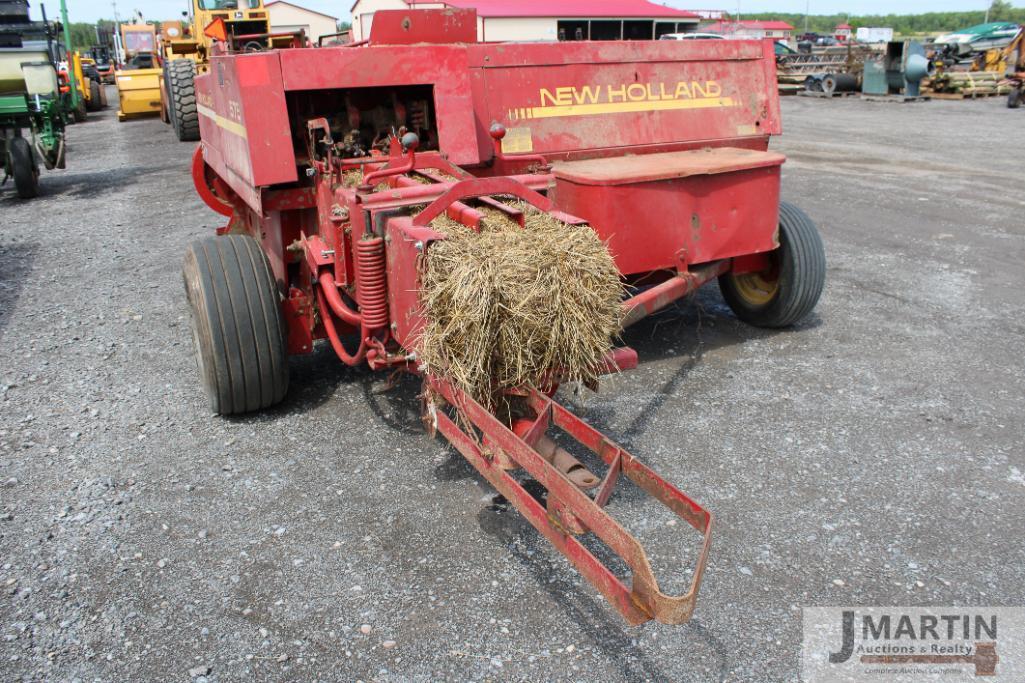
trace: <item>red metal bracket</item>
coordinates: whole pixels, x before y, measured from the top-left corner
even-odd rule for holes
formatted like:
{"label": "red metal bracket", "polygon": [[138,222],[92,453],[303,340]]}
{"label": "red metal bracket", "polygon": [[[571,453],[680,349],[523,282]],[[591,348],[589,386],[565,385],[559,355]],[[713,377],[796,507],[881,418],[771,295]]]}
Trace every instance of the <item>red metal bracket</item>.
{"label": "red metal bracket", "polygon": [[[442,410],[430,410],[425,419],[438,429],[491,484],[589,580],[632,625],[653,619],[666,624],[684,623],[691,617],[708,556],[713,515],[610,440],[540,392],[531,388],[525,392],[526,400],[537,416],[533,424],[519,425],[516,434],[474,400],[442,380],[428,375],[426,380],[430,387],[457,409],[483,434],[486,450]],[[662,593],[641,544],[604,509],[621,477],[628,479],[704,535],[688,591],[675,597]],[[538,442],[549,425],[556,426],[599,457],[608,467],[593,500],[562,471],[529,444]],[[632,574],[630,586],[590,552],[576,536],[581,533],[592,533],[627,564]],[[522,468],[548,491],[547,510],[507,471],[511,467]]]}
{"label": "red metal bracket", "polygon": [[623,328],[627,327],[660,310],[675,301],[695,291],[705,283],[728,271],[730,267],[729,259],[710,263],[689,271],[683,271],[661,283],[652,287],[622,302],[622,308],[624,312]]}
{"label": "red metal bracket", "polygon": [[313,338],[312,331],[314,327],[313,309],[310,298],[307,294],[294,287],[289,290],[289,296],[283,299],[281,303],[283,313],[287,322],[288,336],[288,354],[293,355],[313,353]]}
{"label": "red metal bracket", "polygon": [[218,179],[206,163],[203,156],[203,145],[196,145],[193,155],[191,171],[195,187],[200,197],[207,206],[216,212],[224,216],[231,217],[234,212],[234,207],[215,193],[213,189],[214,182]]}
{"label": "red metal bracket", "polygon": [[503,194],[516,196],[543,211],[554,212],[554,206],[551,200],[508,176],[491,177],[470,179],[457,182],[425,208],[413,221],[414,226],[426,226],[435,218],[448,209],[450,205],[459,200],[487,195],[498,195]]}

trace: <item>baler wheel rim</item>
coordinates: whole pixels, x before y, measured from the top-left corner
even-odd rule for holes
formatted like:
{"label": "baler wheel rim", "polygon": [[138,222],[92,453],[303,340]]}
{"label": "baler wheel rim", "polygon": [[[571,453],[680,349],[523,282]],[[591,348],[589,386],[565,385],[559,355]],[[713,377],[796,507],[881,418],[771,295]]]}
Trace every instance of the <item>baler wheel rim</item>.
{"label": "baler wheel rim", "polygon": [[816,226],[800,208],[786,202],[779,202],[779,247],[770,255],[772,265],[766,271],[756,274],[768,283],[774,278],[776,283],[773,293],[769,297],[767,289],[758,290],[754,285],[758,278],[728,272],[720,276],[719,285],[724,298],[738,318],[751,325],[769,328],[789,327],[807,317],[817,304],[825,285],[826,261],[823,245]]}
{"label": "baler wheel rim", "polygon": [[766,271],[747,273],[733,276],[737,294],[752,306],[763,306],[769,303],[777,294],[779,287],[778,266],[773,266]]}

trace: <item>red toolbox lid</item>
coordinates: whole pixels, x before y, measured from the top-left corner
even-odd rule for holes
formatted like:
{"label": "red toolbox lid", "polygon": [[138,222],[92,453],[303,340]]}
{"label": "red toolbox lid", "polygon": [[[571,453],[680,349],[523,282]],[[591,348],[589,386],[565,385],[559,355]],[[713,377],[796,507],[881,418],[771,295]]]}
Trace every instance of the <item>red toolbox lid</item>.
{"label": "red toolbox lid", "polygon": [[781,165],[785,160],[785,155],[779,153],[729,147],[718,147],[694,150],[602,158],[565,162],[558,162],[553,165],[553,172],[556,178],[587,185],[619,185],[664,180],[700,175],[718,174]]}

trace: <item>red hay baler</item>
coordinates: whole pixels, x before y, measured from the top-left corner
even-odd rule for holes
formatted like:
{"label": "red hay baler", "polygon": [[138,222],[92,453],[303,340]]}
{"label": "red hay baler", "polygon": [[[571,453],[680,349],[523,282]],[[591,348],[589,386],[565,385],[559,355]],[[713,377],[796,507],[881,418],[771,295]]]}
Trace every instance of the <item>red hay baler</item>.
{"label": "red hay baler", "polygon": [[[215,47],[209,72],[196,79],[202,141],[194,156],[193,178],[203,201],[228,219],[218,234],[191,244],[184,265],[201,374],[214,412],[222,414],[259,410],[282,400],[288,386],[287,356],[310,353],[316,339],[327,338],[343,363],[422,374],[412,349],[419,324],[418,264],[442,236],[429,223],[442,213],[475,229],[487,209],[523,222],[515,197],[568,223],[587,222],[608,245],[631,295],[623,304],[627,326],[718,278],[725,299],[739,318],[759,326],[785,327],[810,314],[824,286],[825,260],[817,229],[799,209],[779,201],[781,155],[767,150],[769,137],[781,131],[772,41],[680,41],[477,44],[473,10],[405,10],[376,12],[370,40],[358,45],[231,54]],[[441,432],[630,622],[680,623],[690,618],[707,557],[712,515],[617,445],[552,400],[554,386],[517,390],[529,413],[514,420],[502,420],[435,375],[425,374],[424,383],[448,404],[425,406],[427,428]],[[614,488],[624,477],[671,510],[702,535],[688,592],[672,597],[661,592],[642,546],[606,509]],[[630,577],[617,575],[581,541],[595,536],[630,568]],[[594,474],[548,436],[558,431],[591,453],[603,472]],[[636,352],[619,347],[604,360],[609,373],[636,366]],[[523,488],[525,478],[536,479],[547,492],[543,503]]]}

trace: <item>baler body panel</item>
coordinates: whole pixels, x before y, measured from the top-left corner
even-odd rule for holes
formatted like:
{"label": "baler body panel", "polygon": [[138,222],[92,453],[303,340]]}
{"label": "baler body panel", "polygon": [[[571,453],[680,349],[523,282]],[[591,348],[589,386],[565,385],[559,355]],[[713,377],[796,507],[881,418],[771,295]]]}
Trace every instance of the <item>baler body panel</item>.
{"label": "baler body panel", "polygon": [[508,134],[502,145],[505,154],[544,153],[563,160],[725,145],[765,149],[769,135],[781,132],[772,48],[757,41],[654,41],[641,43],[604,42],[453,45],[390,45],[327,49],[297,49],[213,57],[211,71],[196,78],[201,133],[208,162],[257,212],[260,206],[258,188],[297,181],[296,135],[306,123],[289,110],[286,93],[308,93],[411,86],[431,87],[438,146],[453,163],[489,174],[493,152],[487,130],[494,121],[506,126]]}
{"label": "baler body panel", "polygon": [[785,159],[781,153],[722,147],[705,149],[557,163],[554,168],[555,186],[548,195],[561,210],[587,220],[607,245],[623,275],[633,275],[770,251],[779,246],[776,232],[780,166]]}
{"label": "baler body panel", "polygon": [[679,45],[664,41],[641,43],[595,42],[543,44],[482,45],[470,47],[472,66],[484,69],[485,100],[476,104],[486,112],[486,119],[504,124],[508,132],[502,146],[508,155],[527,152],[585,157],[600,150],[665,146],[746,138],[762,138],[781,132],[773,62],[766,68],[763,45],[756,41],[695,41]]}
{"label": "baler body panel", "polygon": [[288,50],[280,52],[285,89],[290,92],[324,90],[342,90],[423,85],[433,87],[433,106],[438,125],[439,148],[445,150],[452,162],[461,165],[478,165],[482,160],[476,140],[474,115],[475,105],[471,93],[466,45],[417,45],[413,46],[393,46],[327,50],[311,49]]}
{"label": "baler body panel", "polygon": [[409,217],[398,217],[387,221],[386,234],[389,239],[389,248],[387,252],[387,262],[389,305],[393,326],[392,335],[399,344],[407,348],[412,346],[418,333],[425,323],[421,310],[418,291],[419,279],[419,261],[429,246],[431,239],[436,237],[430,229],[412,227]]}
{"label": "baler body panel", "polygon": [[196,77],[197,103],[205,161],[255,210],[261,213],[260,187],[295,182],[298,178],[295,155],[293,150],[290,121],[286,107],[280,60],[277,51],[227,56],[214,56],[208,73]]}

